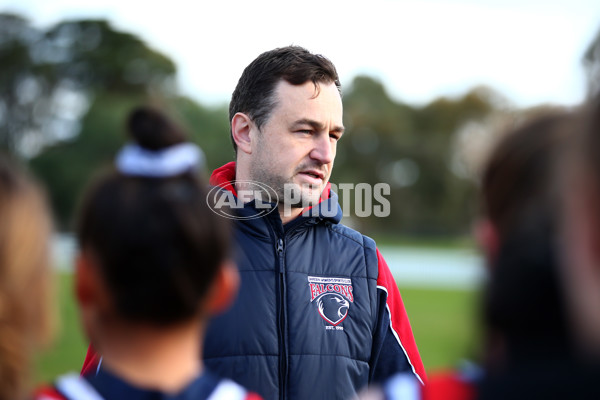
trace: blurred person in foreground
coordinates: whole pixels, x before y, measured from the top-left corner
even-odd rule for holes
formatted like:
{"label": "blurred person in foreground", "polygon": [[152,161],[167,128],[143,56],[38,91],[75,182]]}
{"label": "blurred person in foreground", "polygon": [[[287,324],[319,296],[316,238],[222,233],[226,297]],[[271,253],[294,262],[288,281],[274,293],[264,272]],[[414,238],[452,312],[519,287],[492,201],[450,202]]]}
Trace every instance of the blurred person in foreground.
{"label": "blurred person in foreground", "polygon": [[53,386],[40,389],[38,399],[175,399],[179,400],[218,399],[258,399],[233,381],[219,378],[203,366],[201,342],[209,316],[225,309],[234,298],[239,280],[237,269],[228,259],[229,227],[211,211],[206,202],[206,184],[200,175],[201,151],[194,145],[185,141],[184,133],[159,112],[149,108],[141,108],[132,112],[128,121],[133,143],[124,147],[117,157],[116,169],[101,177],[87,190],[78,218],[77,237],[80,249],[76,262],[75,289],[84,329],[101,358],[96,369],[82,376],[68,375],[58,378]]}
{"label": "blurred person in foreground", "polygon": [[204,348],[205,363],[213,370],[257,392],[267,399],[347,398],[369,383],[381,381],[398,372],[405,371],[421,382],[425,381],[425,373],[400,294],[391,272],[373,240],[341,224],[342,214],[337,195],[329,184],[338,142],[344,133],[343,111],[339,79],[334,65],[327,59],[297,46],[287,46],[262,53],[245,68],[234,91],[230,105],[230,132],[237,159],[214,171],[210,181],[215,187],[211,194],[217,205],[228,203],[234,212],[225,216],[234,219],[235,259],[241,274],[240,295],[230,310],[212,320],[208,327]]}
{"label": "blurred person in foreground", "polygon": [[484,167],[481,184],[481,197],[483,216],[476,225],[475,234],[485,256],[488,278],[482,294],[483,340],[483,355],[480,366],[465,364],[468,368],[457,371],[441,371],[432,374],[422,393],[415,391],[406,379],[390,380],[383,389],[379,397],[391,400],[417,398],[429,400],[509,399],[600,398],[600,390],[590,386],[589,370],[582,365],[576,355],[565,297],[561,282],[559,235],[560,202],[558,177],[564,161],[563,150],[571,142],[580,122],[578,113],[556,111],[533,119],[501,138],[492,151]]}
{"label": "blurred person in foreground", "polygon": [[565,246],[563,275],[569,300],[569,305],[579,344],[578,350],[583,354],[588,362],[597,365],[600,360],[600,96],[595,96],[584,111],[584,124],[574,145],[568,155],[568,166],[563,183],[563,196],[565,207],[563,222],[564,233],[562,242]]}
{"label": "blurred person in foreground", "polygon": [[565,166],[565,149],[569,148],[581,126],[581,115],[579,111],[557,111],[535,118],[502,140],[487,163],[482,182],[482,195],[485,218],[478,226],[477,235],[486,255],[489,281],[484,289],[483,306],[484,323],[483,374],[477,386],[478,399],[527,399],[600,398],[600,388],[591,384],[591,371],[582,363],[575,350],[575,340],[562,279],[562,263],[560,242],[561,196],[560,176]]}
{"label": "blurred person in foreground", "polygon": [[49,264],[49,249],[51,225],[44,198],[39,188],[12,163],[0,155],[0,400],[22,400],[30,397],[33,353],[50,339],[52,329],[51,288],[51,272]]}

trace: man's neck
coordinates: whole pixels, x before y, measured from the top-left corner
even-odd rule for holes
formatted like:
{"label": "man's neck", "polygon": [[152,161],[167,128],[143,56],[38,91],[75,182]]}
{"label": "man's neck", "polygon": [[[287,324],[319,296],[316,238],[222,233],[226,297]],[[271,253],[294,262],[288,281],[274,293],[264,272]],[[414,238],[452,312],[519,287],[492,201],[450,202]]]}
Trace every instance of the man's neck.
{"label": "man's neck", "polygon": [[288,208],[284,207],[281,203],[278,207],[278,209],[283,226],[284,225],[294,220],[299,217],[302,213],[304,209],[300,208]]}
{"label": "man's neck", "polygon": [[202,363],[201,344],[202,332],[198,323],[194,323],[167,329],[156,330],[142,329],[130,329],[126,332],[113,332],[107,336],[111,339],[106,340],[101,343],[101,350],[103,359],[102,366],[129,383],[138,387],[159,390],[167,392],[178,392],[202,373]]}
{"label": "man's neck", "polygon": [[[304,210],[301,208],[295,208],[285,207],[281,202],[278,206],[278,211],[283,225],[284,225],[300,216]],[[238,181],[235,185],[235,189],[238,194],[245,203],[251,202],[254,198],[251,193],[254,193]]]}

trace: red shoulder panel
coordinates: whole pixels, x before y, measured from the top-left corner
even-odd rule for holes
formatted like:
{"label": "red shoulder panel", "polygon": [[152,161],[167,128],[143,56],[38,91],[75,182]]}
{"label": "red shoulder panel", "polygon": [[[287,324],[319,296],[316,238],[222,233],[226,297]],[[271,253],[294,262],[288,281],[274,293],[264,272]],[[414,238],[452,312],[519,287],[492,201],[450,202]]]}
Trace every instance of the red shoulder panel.
{"label": "red shoulder panel", "polygon": [[386,262],[377,248],[378,266],[379,272],[377,282],[378,286],[387,292],[387,305],[390,313],[391,325],[392,330],[401,347],[402,347],[416,375],[418,376],[422,383],[426,382],[426,374],[414,337],[412,330],[398,287]]}

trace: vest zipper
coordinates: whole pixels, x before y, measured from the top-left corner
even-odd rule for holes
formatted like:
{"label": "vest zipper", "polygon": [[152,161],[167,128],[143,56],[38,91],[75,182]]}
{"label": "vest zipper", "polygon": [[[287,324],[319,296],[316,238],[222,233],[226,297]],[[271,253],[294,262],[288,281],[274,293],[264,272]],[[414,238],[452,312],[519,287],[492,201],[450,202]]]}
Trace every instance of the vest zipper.
{"label": "vest zipper", "polygon": [[288,369],[287,338],[287,317],[286,313],[287,309],[286,298],[285,266],[284,247],[284,242],[282,238],[279,238],[277,244],[277,251],[279,258],[279,297],[278,301],[279,307],[278,319],[279,339],[279,365],[280,369],[279,380],[279,398],[283,400],[286,398],[286,388],[288,372],[287,367]]}

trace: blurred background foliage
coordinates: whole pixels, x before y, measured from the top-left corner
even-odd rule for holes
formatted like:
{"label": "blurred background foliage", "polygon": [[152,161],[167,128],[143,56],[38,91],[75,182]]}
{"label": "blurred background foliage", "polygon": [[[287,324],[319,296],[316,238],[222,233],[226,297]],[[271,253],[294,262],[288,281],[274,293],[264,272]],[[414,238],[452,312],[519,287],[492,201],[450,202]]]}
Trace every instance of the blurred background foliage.
{"label": "blurred background foliage", "polygon": [[[140,104],[152,104],[166,110],[189,130],[192,140],[202,147],[207,155],[209,170],[234,159],[230,143],[227,106],[206,106],[179,94],[175,82],[177,67],[168,55],[159,53],[134,35],[116,30],[105,20],[82,20],[64,21],[45,29],[35,27],[20,15],[0,14],[0,150],[14,154],[29,164],[34,173],[47,187],[59,229],[68,231],[72,225],[72,217],[82,189],[98,167],[109,165],[119,147],[125,142],[124,120],[130,108]],[[500,131],[531,110],[515,110],[503,96],[490,88],[477,87],[457,98],[439,98],[422,105],[406,104],[391,98],[382,84],[369,76],[359,76],[345,84],[343,98],[347,131],[339,145],[332,183],[388,183],[390,188],[391,215],[387,218],[349,218],[345,221],[371,235],[432,237],[469,235],[471,221],[477,213],[477,168],[486,150]],[[592,46],[586,56],[589,71],[593,70],[599,52]],[[349,201],[352,206],[358,193],[352,192]]]}

